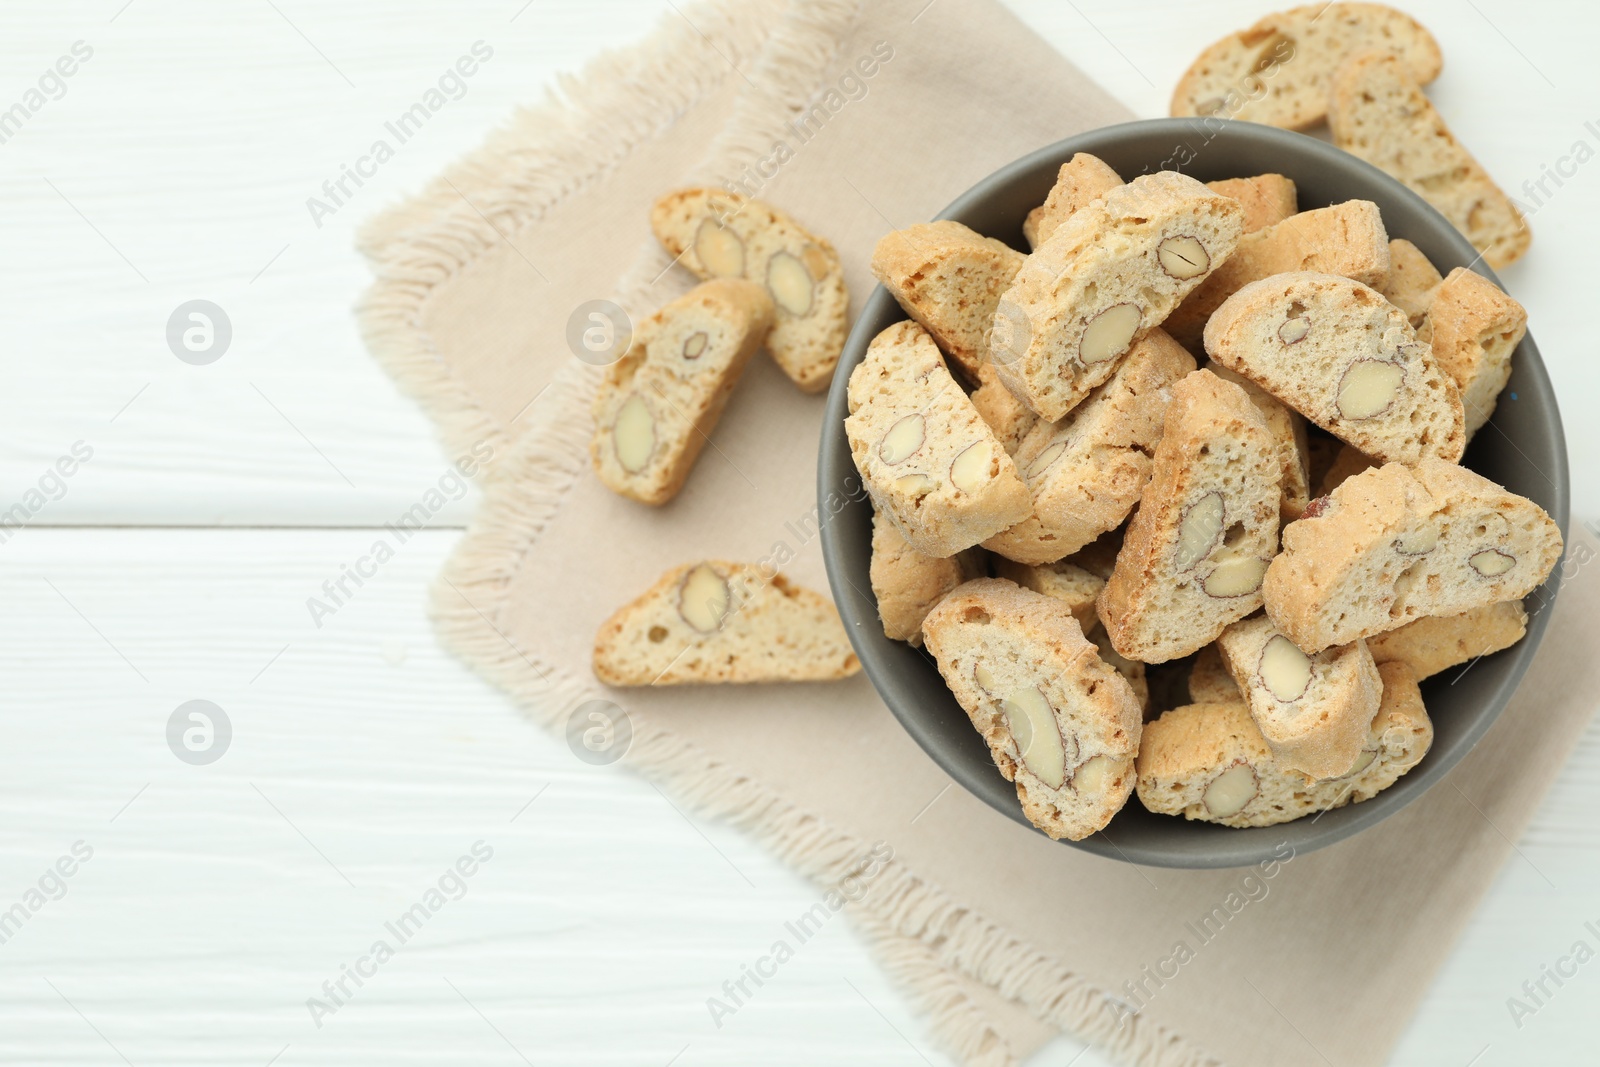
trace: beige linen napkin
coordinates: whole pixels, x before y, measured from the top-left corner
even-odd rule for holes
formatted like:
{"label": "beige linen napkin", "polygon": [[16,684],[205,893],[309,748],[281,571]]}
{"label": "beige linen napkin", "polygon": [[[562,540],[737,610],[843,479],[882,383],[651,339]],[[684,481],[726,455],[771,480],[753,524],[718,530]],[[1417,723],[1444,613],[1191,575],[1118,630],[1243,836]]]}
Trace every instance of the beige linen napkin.
{"label": "beige linen napkin", "polygon": [[[983,175],[1037,146],[1130,116],[991,0],[858,4],[756,0],[686,6],[640,47],[605,58],[410,202],[373,222],[365,243],[379,278],[362,312],[372,351],[436,418],[452,457],[491,445],[496,455],[483,509],[437,584],[434,609],[442,639],[541,722],[563,732],[588,727],[586,701],[611,701],[616,752],[679,798],[748,829],[807,876],[856,898],[846,906],[890,970],[929,1013],[931,1029],[962,1063],[1000,1065],[1026,1055],[1061,1028],[1138,1065],[1381,1064],[1586,722],[1599,672],[1592,650],[1600,584],[1575,566],[1533,673],[1491,734],[1446,780],[1397,816],[1341,845],[1259,869],[1197,872],[1144,869],[1091,857],[1018,826],[951,783],[902,731],[864,677],[828,685],[604,691],[588,670],[592,634],[607,615],[674,564],[697,558],[784,559],[794,580],[825,591],[815,520],[814,480],[822,398],[800,396],[768,359],[755,361],[681,496],[652,510],[606,492],[588,471],[589,404],[598,371],[571,354],[568,319],[589,300],[616,299],[637,319],[689,284],[648,238],[647,205],[664,189],[690,181],[735,182],[787,209],[838,245],[856,308],[872,287],[865,263],[882,232],[928,218]],[[860,867],[879,842],[894,858]]]}

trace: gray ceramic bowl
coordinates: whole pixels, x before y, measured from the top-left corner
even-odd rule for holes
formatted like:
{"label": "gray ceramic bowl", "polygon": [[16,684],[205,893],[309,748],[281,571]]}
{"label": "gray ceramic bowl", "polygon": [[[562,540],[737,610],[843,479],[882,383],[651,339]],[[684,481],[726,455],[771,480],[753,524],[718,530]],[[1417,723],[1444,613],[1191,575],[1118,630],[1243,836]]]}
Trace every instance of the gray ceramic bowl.
{"label": "gray ceramic bowl", "polygon": [[[1390,235],[1414,242],[1443,273],[1467,265],[1493,279],[1469,243],[1423,200],[1374,167],[1312,137],[1255,124],[1200,119],[1163,119],[1112,126],[1061,141],[1004,167],[959,198],[940,215],[1026,251],[1020,228],[1027,211],[1044,200],[1060,165],[1077,152],[1091,152],[1126,177],[1173,168],[1204,181],[1269,172],[1283,173],[1297,182],[1301,210],[1359,198],[1377,203]],[[1540,643],[1550,612],[1534,613],[1525,639],[1511,649],[1485,657],[1463,674],[1449,671],[1424,683],[1423,692],[1436,731],[1433,747],[1421,765],[1370,801],[1278,826],[1240,830],[1148,813],[1133,797],[1105,831],[1071,847],[1138,864],[1193,868],[1242,866],[1264,860],[1285,840],[1300,854],[1351,836],[1396,812],[1442,778],[1479,740],[1504,708]],[[822,543],[832,591],[867,675],[908,732],[953,779],[1005,815],[1026,824],[1013,787],[996,770],[986,746],[924,652],[884,637],[869,584],[871,506],[862,498],[825,522]],[[1513,376],[1489,426],[1477,433],[1464,464],[1544,507],[1565,530],[1568,517],[1568,462],[1557,402],[1531,335],[1515,353]],[[865,304],[848,340],[828,400],[819,458],[819,493],[823,501],[849,495],[846,480],[856,476],[843,428],[847,378],[876,333],[906,316],[881,286]],[[1554,581],[1530,600],[1530,607],[1555,595]]]}

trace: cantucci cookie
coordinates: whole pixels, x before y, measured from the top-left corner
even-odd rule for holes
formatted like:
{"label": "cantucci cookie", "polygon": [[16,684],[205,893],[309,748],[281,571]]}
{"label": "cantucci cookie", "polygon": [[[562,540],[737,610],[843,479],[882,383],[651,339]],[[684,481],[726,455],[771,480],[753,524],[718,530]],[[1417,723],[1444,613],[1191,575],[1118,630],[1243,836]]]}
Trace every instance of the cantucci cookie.
{"label": "cantucci cookie", "polygon": [[1328,87],[1336,67],[1346,56],[1369,49],[1384,49],[1397,55],[1416,81],[1425,84],[1435,79],[1442,67],[1442,55],[1434,37],[1411,17],[1390,7],[1368,3],[1328,3],[1298,7],[1264,17],[1247,30],[1229,35],[1206,49],[1182,76],[1171,101],[1171,116],[1215,116],[1302,130],[1319,124],[1328,112]]}
{"label": "cantucci cookie", "polygon": [[1206,183],[1209,189],[1239,201],[1244,210],[1243,233],[1250,234],[1270,227],[1297,213],[1298,209],[1297,188],[1294,182],[1284,175],[1271,173],[1244,178],[1223,179]]}
{"label": "cantucci cookie", "polygon": [[1232,625],[1216,641],[1226,667],[1240,690],[1251,715],[1280,763],[1318,779],[1337,777],[1350,771],[1360,754],[1380,699],[1381,684],[1373,657],[1363,641],[1330,648],[1309,657],[1276,629],[1269,617],[1257,616]]}
{"label": "cantucci cookie", "polygon": [[1018,447],[1014,457],[1031,496],[1031,515],[982,542],[984,547],[1008,559],[1030,564],[1051,562],[1078,551],[1102,534],[1119,526],[1138,501],[1150,474],[1150,454],[1160,437],[1171,386],[1195,368],[1193,358],[1157,327],[1141,338],[1108,379],[1058,423],[1037,422]]}
{"label": "cantucci cookie", "polygon": [[1524,255],[1531,241],[1531,233],[1520,211],[1471,154],[1454,137],[1405,64],[1392,55],[1370,52],[1352,56],[1339,67],[1332,81],[1327,115],[1335,144],[1396,177],[1440,211],[1477,248],[1492,267],[1502,268]]}
{"label": "cantucci cookie", "polygon": [[959,223],[947,220],[916,225],[886,234],[877,244],[870,264],[873,273],[907,313],[927,330],[944,353],[959,366],[969,381],[975,381],[987,354],[987,338],[1000,297],[1009,287],[1026,256],[1000,241],[985,237]]}
{"label": "cantucci cookie", "polygon": [[1318,781],[1282,764],[1261,735],[1245,706],[1240,702],[1197,704],[1171,710],[1145,726],[1138,763],[1138,797],[1147,810],[1234,827],[1269,826],[1369,799],[1390,786],[1421,761],[1431,746],[1434,733],[1418,688],[1403,664],[1386,664],[1379,668],[1384,690],[1354,768],[1339,778]]}
{"label": "cantucci cookie", "polygon": [[626,354],[609,367],[592,404],[596,429],[591,442],[591,460],[602,483],[619,494],[653,505],[671,500],[684,483],[753,353],[760,347],[772,322],[773,306],[763,287],[743,280],[727,279],[704,283],[660,309],[637,328]]}
{"label": "cantucci cookie", "polygon": [[1349,478],[1375,466],[1379,465],[1359,450],[1348,444],[1341,444],[1332,462],[1325,473],[1319,485],[1317,495],[1326,496]]}
{"label": "cantucci cookie", "polygon": [[1249,378],[1329,432],[1376,459],[1414,463],[1427,455],[1457,461],[1464,448],[1464,416],[1455,381],[1435,363],[1428,347],[1417,341],[1406,315],[1369,286],[1335,275],[1296,271],[1255,282],[1238,291],[1213,315],[1204,332],[1206,349],[1213,359]]}
{"label": "cantucci cookie", "polygon": [[1151,478],[1127,532],[1113,572],[1097,601],[1097,612],[1115,647],[1122,656],[1147,663],[1163,662],[1193,653],[1217,638],[1227,626],[1260,607],[1262,575],[1277,548],[1280,500],[1278,446],[1261,414],[1240,387],[1200,370],[1176,384],[1153,460]]}
{"label": "cantucci cookie", "polygon": [[1398,662],[1407,664],[1418,682],[1452,667],[1471,662],[1482,656],[1511,647],[1526,635],[1527,614],[1521,600],[1510,600],[1482,606],[1453,616],[1433,616],[1420,618],[1397,629],[1376,635],[1366,642],[1377,663]]}
{"label": "cantucci cookie", "polygon": [[610,616],[595,638],[593,670],[605,685],[630,686],[830,680],[853,676],[861,669],[831,599],[751,565],[714,560],[683,565],[666,572],[651,589]]}
{"label": "cantucci cookie", "polygon": [[1163,326],[1180,343],[1197,354],[1202,351],[1203,332],[1211,316],[1230,297],[1246,285],[1274,275],[1298,271],[1313,271],[1344,276],[1371,285],[1381,284],[1389,273],[1389,240],[1376,205],[1369,201],[1356,200],[1299,213],[1277,224],[1245,236],[1234,253],[1179,305]]}
{"label": "cantucci cookie", "polygon": [[1437,288],[1443,279],[1431,262],[1415,245],[1405,239],[1392,239],[1390,243],[1390,267],[1388,277],[1380,284],[1374,286],[1385,298],[1405,312],[1414,329],[1421,330],[1426,320]]}
{"label": "cantucci cookie", "polygon": [[1206,646],[1197,653],[1190,667],[1187,682],[1190,703],[1211,703],[1242,702],[1244,698],[1242,693],[1225,666],[1218,645],[1214,643]]}
{"label": "cantucci cookie", "polygon": [[1074,563],[1065,560],[1039,565],[1020,564],[1000,557],[994,560],[995,574],[1022,587],[1054,598],[1066,604],[1083,632],[1088,635],[1099,625],[1095,612],[1095,600],[1105,580]]}
{"label": "cantucci cookie", "polygon": [[1077,210],[1029,256],[999,304],[990,338],[990,357],[1003,383],[1046,420],[1058,421],[1096,387],[1108,379],[1136,340],[1155,326],[1234,249],[1239,236],[1243,211],[1237,200],[1214,193],[1192,178],[1168,171],[1141,176]]}
{"label": "cantucci cookie", "polygon": [[684,266],[702,278],[746,278],[766,286],[775,307],[775,319],[766,346],[779,366],[804,392],[819,392],[829,385],[847,334],[848,299],[840,259],[830,242],[812,234],[786,214],[767,203],[712,188],[692,188],[669,193],[655,202],[650,222],[657,238]]}
{"label": "cantucci cookie", "polygon": [[1282,550],[1268,569],[1263,589],[1269,616],[1297,646],[1309,653],[1392,630],[1420,617],[1455,614],[1500,601],[1521,599],[1541,583],[1562,555],[1562,536],[1544,509],[1467,469],[1429,457],[1413,467],[1392,462],[1351,477],[1284,531]]}
{"label": "cantucci cookie", "polygon": [[1152,698],[1144,664],[1122,657],[1111,645],[1109,637],[1097,619],[1095,625],[1087,633],[1088,639],[1095,645],[1101,659],[1120,673],[1128,682],[1142,711],[1142,718],[1146,721],[1151,718]]}
{"label": "cantucci cookie", "polygon": [[982,573],[981,564],[973,553],[965,552],[946,558],[927,557],[912,549],[891,523],[880,512],[874,512],[869,578],[886,637],[921,646],[921,625],[929,610],[958,586]]}
{"label": "cantucci cookie", "polygon": [[1011,458],[948,371],[928,333],[912,321],[890,326],[873,339],[862,363],[853,371],[847,388],[851,413],[844,422],[853,458],[868,494],[914,550],[926,556],[949,557],[1026,518],[1030,509],[1028,492]]}
{"label": "cantucci cookie", "polygon": [[1469,440],[1493,414],[1498,396],[1510,379],[1513,352],[1526,334],[1528,316],[1525,308],[1488,279],[1465,268],[1457,268],[1437,286],[1428,317],[1429,341],[1434,361],[1453,378],[1460,391],[1464,411],[1466,436]]}
{"label": "cantucci cookie", "polygon": [[1246,377],[1208,360],[1204,369],[1241,387],[1261,413],[1278,444],[1281,470],[1280,516],[1285,523],[1298,517],[1310,501],[1306,425],[1303,417]]}
{"label": "cantucci cookie", "polygon": [[1121,186],[1123,180],[1112,168],[1097,157],[1086,153],[1077,153],[1059,169],[1056,181],[1043,204],[1030,211],[1023,223],[1023,233],[1031,249],[1036,249],[1055,232],[1064,221],[1080,208]]}
{"label": "cantucci cookie", "polygon": [[1000,381],[992,364],[985,363],[978,368],[978,387],[969,395],[973,405],[998,438],[1008,454],[1014,454],[1023,439],[1040,419]]}
{"label": "cantucci cookie", "polygon": [[1054,839],[1081,840],[1104,827],[1124,804],[1133,787],[1133,762],[1139,746],[1143,712],[1127,679],[1100,659],[1065,603],[1000,579],[979,579],[962,586],[936,606],[924,622],[925,642],[948,686],[989,746],[996,765],[1007,780],[1014,782],[1024,812],[1032,823]]}

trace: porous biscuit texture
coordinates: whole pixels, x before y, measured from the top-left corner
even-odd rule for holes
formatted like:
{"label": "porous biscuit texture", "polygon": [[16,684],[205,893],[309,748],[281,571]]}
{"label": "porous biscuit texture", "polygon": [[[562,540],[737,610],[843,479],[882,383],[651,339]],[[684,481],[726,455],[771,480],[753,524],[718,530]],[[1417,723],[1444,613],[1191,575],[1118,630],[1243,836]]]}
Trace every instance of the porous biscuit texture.
{"label": "porous biscuit texture", "polygon": [[1492,416],[1499,396],[1511,377],[1513,352],[1526,334],[1528,318],[1525,308],[1488,279],[1466,268],[1455,268],[1436,288],[1428,318],[1429,341],[1434,361],[1452,377],[1460,391],[1464,412],[1466,438],[1470,439]]}
{"label": "porous biscuit texture", "polygon": [[1142,720],[1140,704],[1126,678],[1099,658],[1065,603],[1000,579],[978,579],[957,589],[931,612],[924,623],[924,640],[950,690],[984,738],[1001,773],[1016,785],[1019,800],[1028,819],[1052,838],[1080,840],[1106,826],[1132,791]]}
{"label": "porous biscuit texture", "polygon": [[1000,297],[1007,290],[1026,257],[1000,241],[983,236],[957,222],[946,220],[919,224],[887,234],[876,244],[870,270],[911,317],[921,324],[968,381],[977,383],[979,369],[987,359],[987,338]]}
{"label": "porous biscuit texture", "polygon": [[708,281],[664,306],[638,326],[626,353],[608,368],[592,403],[595,428],[590,450],[592,463],[601,482],[617,493],[648,504],[663,504],[679,492],[752,355],[760,346],[772,324],[772,303],[763,287],[738,279]]}
{"label": "porous biscuit texture", "polygon": [[1202,368],[1241,387],[1261,413],[1278,444],[1281,473],[1280,517],[1285,523],[1299,517],[1310,500],[1306,425],[1304,417],[1274,397],[1248,378],[1210,360]]}
{"label": "porous biscuit texture", "polygon": [[1466,468],[1427,457],[1414,467],[1392,462],[1352,476],[1283,531],[1282,550],[1267,570],[1264,587],[1265,607],[1276,625],[1307,654],[1389,631],[1426,616],[1451,615],[1498,602],[1523,598],[1545,579],[1562,554],[1562,536],[1545,510]]}
{"label": "porous biscuit texture", "polygon": [[1419,763],[1432,744],[1433,730],[1416,683],[1402,664],[1385,664],[1379,668],[1384,692],[1354,768],[1339,778],[1316,780],[1282,764],[1261,735],[1243,702],[1194,704],[1170,710],[1145,727],[1138,762],[1137,793],[1142,804],[1150,811],[1239,828],[1274,825],[1373,798]]}
{"label": "porous biscuit texture", "polygon": [[1376,635],[1367,641],[1369,648],[1378,663],[1401,662],[1410,668],[1415,678],[1420,681],[1450,668],[1473,662],[1483,656],[1511,647],[1525,636],[1528,616],[1521,600],[1509,600],[1486,605],[1453,615],[1422,617],[1397,629]]}
{"label": "porous biscuit texture", "polygon": [[1281,273],[1311,271],[1339,275],[1370,285],[1381,285],[1389,273],[1390,255],[1387,232],[1374,202],[1354,200],[1300,213],[1241,239],[1235,253],[1209,276],[1168,318],[1163,327],[1179,342],[1197,354],[1203,351],[1203,334],[1209,320],[1223,303],[1246,285]]}
{"label": "porous biscuit texture", "polygon": [[1502,268],[1524,255],[1531,242],[1531,232],[1519,209],[1455,137],[1421,89],[1418,77],[1395,55],[1372,51],[1349,56],[1338,68],[1330,87],[1328,117],[1335,144],[1399,179],[1440,211],[1482,254],[1491,267]]}
{"label": "porous biscuit texture", "polygon": [[1028,491],[1010,457],[946,368],[928,332],[914,322],[904,321],[888,327],[873,340],[863,361],[852,373],[846,395],[852,410],[845,422],[846,435],[863,484],[875,504],[912,548],[925,556],[949,557],[1026,518],[1030,510]]}
{"label": "porous biscuit texture", "polygon": [[1023,233],[1031,249],[1036,249],[1056,231],[1063,222],[1079,209],[1122,185],[1122,179],[1112,168],[1097,157],[1086,153],[1078,153],[1060,167],[1057,178],[1044,203],[1030,211],[1023,223]]}
{"label": "porous biscuit texture", "polygon": [[1455,381],[1434,362],[1429,346],[1418,342],[1405,314],[1370,287],[1342,276],[1294,271],[1249,284],[1233,295],[1212,317],[1205,329],[1205,349],[1215,361],[1245,376],[1340,439],[1381,460],[1414,463],[1427,455],[1455,462],[1461,456],[1465,442],[1463,410]]}
{"label": "porous biscuit texture", "polygon": [[886,637],[918,646],[922,644],[921,625],[929,610],[958,586],[983,574],[982,562],[974,551],[962,552],[947,558],[927,557],[912,548],[882,514],[874,511],[869,580]]}
{"label": "porous biscuit texture", "polygon": [[1047,421],[1059,420],[1111,375],[1136,340],[1161,322],[1191,290],[1231,254],[1239,238],[1243,210],[1237,200],[1214,193],[1193,179],[1171,171],[1141,176],[1077,210],[1030,255],[999,303],[990,337],[990,357],[1002,382]]}
{"label": "porous biscuit texture", "polygon": [[617,611],[597,632],[592,666],[599,681],[612,686],[632,686],[834,680],[855,675],[861,669],[831,599],[754,565],[718,560],[682,564],[667,572],[645,593]]}
{"label": "porous biscuit texture", "polygon": [[1298,209],[1298,197],[1297,188],[1293,180],[1281,174],[1269,173],[1248,177],[1217,180],[1206,183],[1209,189],[1239,201],[1244,210],[1243,221],[1243,234],[1254,233],[1272,226],[1297,213]]}
{"label": "porous biscuit texture", "polygon": [[1280,463],[1277,443],[1258,409],[1239,386],[1198,370],[1176,384],[1153,459],[1151,479],[1127,531],[1112,574],[1097,601],[1097,612],[1119,654],[1146,663],[1162,662],[1193,653],[1217,638],[1226,627],[1262,606],[1261,578],[1277,549],[1280,500]]}
{"label": "porous biscuit texture", "polygon": [[1216,641],[1224,663],[1244,699],[1257,726],[1280,763],[1316,779],[1338,777],[1351,770],[1362,749],[1381,694],[1381,681],[1372,655],[1363,640],[1331,648],[1309,656],[1295,646],[1263,615],[1231,625]]}
{"label": "porous biscuit texture", "polygon": [[1302,130],[1317,125],[1327,115],[1329,86],[1338,65],[1348,55],[1376,48],[1395,55],[1418,84],[1431,82],[1442,69],[1442,55],[1434,37],[1410,16],[1387,6],[1369,3],[1312,4],[1265,16],[1248,29],[1227,36],[1205,49],[1179,80],[1169,108],[1172,116],[1215,116]]}
{"label": "porous biscuit texture", "polygon": [[1138,502],[1150,475],[1151,455],[1162,432],[1163,420],[1173,385],[1195,368],[1193,358],[1157,327],[1138,341],[1110,378],[1058,423],[1037,422],[1019,445],[1014,457],[1030,493],[1031,515],[982,542],[986,549],[1021,563],[1043,563],[1065,558],[1121,524]]}
{"label": "porous biscuit texture", "polygon": [[1398,238],[1390,240],[1390,268],[1387,278],[1381,283],[1374,286],[1385,298],[1405,312],[1413,328],[1419,330],[1419,339],[1437,288],[1444,279],[1428,258],[1410,241]]}
{"label": "porous biscuit texture", "polygon": [[669,193],[655,202],[650,221],[657,239],[681,264],[703,279],[723,277],[747,278],[765,286],[775,306],[775,320],[766,346],[779,367],[805,392],[819,392],[829,385],[847,334],[848,300],[841,263],[833,246],[769,203],[712,188],[688,188]]}

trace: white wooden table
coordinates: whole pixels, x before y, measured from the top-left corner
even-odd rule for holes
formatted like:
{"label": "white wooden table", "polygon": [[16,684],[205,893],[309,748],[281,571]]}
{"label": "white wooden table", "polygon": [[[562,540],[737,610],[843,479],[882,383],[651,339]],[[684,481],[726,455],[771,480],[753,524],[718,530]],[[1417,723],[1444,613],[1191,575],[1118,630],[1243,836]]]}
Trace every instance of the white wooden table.
{"label": "white wooden table", "polygon": [[[446,472],[428,424],[364,353],[349,310],[368,277],[352,246],[353,226],[466,150],[561,72],[673,15],[659,0],[340,0],[73,0],[11,0],[0,14],[0,109],[25,104],[0,148],[0,302],[8,329],[0,403],[0,512],[23,502],[27,527],[0,531],[5,744],[0,745],[0,914],[20,901],[29,917],[0,942],[0,1063],[362,1063],[941,1063],[924,1030],[844,925],[831,925],[739,1015],[713,1028],[704,1001],[812,901],[812,889],[734,831],[688,820],[643,780],[581,763],[435,646],[422,613],[424,590],[475,504],[456,500],[319,629],[304,604]],[[1590,1062],[1600,963],[1583,968],[1518,1029],[1505,1001],[1592,932],[1600,870],[1600,729],[1591,729],[1404,1040],[1397,1063],[1439,1065]],[[1594,8],[1577,3],[1419,0],[1410,6],[1442,39],[1448,66],[1432,94],[1456,130],[1514,194],[1581,143],[1600,151]],[[1577,519],[1600,515],[1600,427],[1586,406],[1600,388],[1593,323],[1600,166],[1584,163],[1536,211],[1534,254],[1505,277],[1524,303],[1566,406]],[[1243,0],[1198,6],[1170,0],[1013,0],[1026,20],[1142,116],[1161,115],[1175,76],[1204,42],[1266,10]],[[477,40],[494,51],[455,99],[318,228],[305,204]],[[395,955],[315,1022],[306,1003],[342,975],[477,842],[493,854]],[[231,346],[210,365],[180,363],[165,342],[168,316],[192,298],[216,302],[232,322]],[[222,707],[233,731],[225,759],[189,766],[166,743],[169,716],[195,698]],[[1105,1062],[1064,1039],[1036,1058],[1039,1064]],[[81,40],[72,75],[27,94]],[[64,479],[48,472],[75,448],[93,454]]]}

